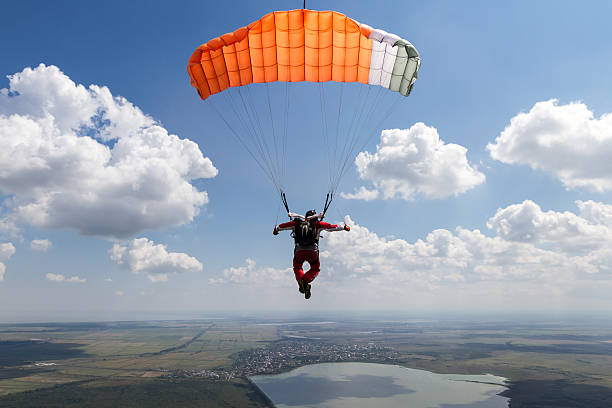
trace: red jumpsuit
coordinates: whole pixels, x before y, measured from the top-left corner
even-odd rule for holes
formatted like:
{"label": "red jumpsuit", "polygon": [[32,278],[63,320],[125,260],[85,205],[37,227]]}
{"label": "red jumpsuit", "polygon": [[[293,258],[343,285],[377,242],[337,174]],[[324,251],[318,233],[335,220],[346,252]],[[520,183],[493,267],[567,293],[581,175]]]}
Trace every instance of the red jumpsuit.
{"label": "red jumpsuit", "polygon": [[[337,225],[315,220],[317,242],[310,245],[302,246],[296,243],[293,261],[293,269],[296,279],[299,282],[302,278],[308,283],[312,282],[318,274],[320,270],[320,266],[318,246],[318,241],[319,235],[322,230],[335,231],[343,230],[344,228]],[[294,220],[289,222],[280,224],[278,227],[279,230],[293,230],[298,223]],[[303,270],[303,262],[309,262],[310,268],[305,274]]]}

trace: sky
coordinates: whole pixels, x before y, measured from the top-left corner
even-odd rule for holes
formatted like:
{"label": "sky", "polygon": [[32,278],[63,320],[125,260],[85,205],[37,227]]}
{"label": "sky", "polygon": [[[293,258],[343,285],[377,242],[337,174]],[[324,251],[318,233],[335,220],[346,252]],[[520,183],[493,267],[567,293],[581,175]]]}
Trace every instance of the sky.
{"label": "sky", "polygon": [[[231,4],[199,1],[15,2],[0,4],[0,180],[0,321],[93,320],[205,316],[228,312],[247,313],[287,312],[299,317],[328,311],[471,312],[583,313],[606,314],[612,308],[612,98],[611,4],[606,1],[517,1],[494,6],[485,1],[378,2],[352,1],[307,1],[308,9],[338,11],[358,21],[405,38],[419,50],[422,64],[413,92],[406,98],[386,92],[376,99],[358,85],[275,84],[246,86],[247,103],[263,124],[268,142],[283,134],[287,150],[272,156],[274,164],[284,163],[283,187],[292,211],[321,210],[328,187],[331,146],[325,137],[353,135],[353,121],[367,141],[351,156],[326,220],[351,226],[351,231],[328,233],[321,241],[322,268],[307,302],[299,293],[290,268],[293,244],[287,232],[272,236],[273,225],[287,220],[274,186],[221,118],[219,112],[249,141],[248,122],[229,112],[241,95],[236,90],[201,101],[191,84],[186,69],[189,57],[200,44],[252,22],[273,11],[302,8],[302,1],[266,1]],[[377,109],[362,115],[364,106]]]}

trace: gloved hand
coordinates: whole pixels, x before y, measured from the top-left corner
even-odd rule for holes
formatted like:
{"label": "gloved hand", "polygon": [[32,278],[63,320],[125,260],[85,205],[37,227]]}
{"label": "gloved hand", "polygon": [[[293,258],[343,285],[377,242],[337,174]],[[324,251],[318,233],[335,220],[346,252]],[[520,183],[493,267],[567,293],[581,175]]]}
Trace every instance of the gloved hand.
{"label": "gloved hand", "polygon": [[278,235],[279,231],[277,226],[275,226],[273,231],[273,235]]}
{"label": "gloved hand", "polygon": [[350,231],[350,227],[349,226],[345,224],[344,226],[344,230],[346,231]]}

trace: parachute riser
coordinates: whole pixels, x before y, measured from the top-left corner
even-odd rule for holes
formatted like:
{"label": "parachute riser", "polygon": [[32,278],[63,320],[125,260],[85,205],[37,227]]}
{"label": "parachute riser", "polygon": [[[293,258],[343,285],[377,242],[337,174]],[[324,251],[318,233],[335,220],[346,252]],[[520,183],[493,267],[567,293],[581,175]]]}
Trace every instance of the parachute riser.
{"label": "parachute riser", "polygon": [[332,202],[333,198],[333,192],[328,192],[327,194],[321,219],[324,217]]}
{"label": "parachute riser", "polygon": [[291,212],[288,205],[285,193],[281,190],[280,192],[281,196],[281,200],[286,210],[288,215],[291,213]]}
{"label": "parachute riser", "polygon": [[[309,219],[312,218],[323,219],[333,200],[333,192],[327,192],[326,198],[323,211],[320,213],[313,216],[308,217]],[[293,213],[290,211],[284,191],[281,190],[280,193],[281,197],[281,201],[287,212],[288,217],[292,219],[293,218],[299,218],[304,219],[304,217],[299,214]]]}

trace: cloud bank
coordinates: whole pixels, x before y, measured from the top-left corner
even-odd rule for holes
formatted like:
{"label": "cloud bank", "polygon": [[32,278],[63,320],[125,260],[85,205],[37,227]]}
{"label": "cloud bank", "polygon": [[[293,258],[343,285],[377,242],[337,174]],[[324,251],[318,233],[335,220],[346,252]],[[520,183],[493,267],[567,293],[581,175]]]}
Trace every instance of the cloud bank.
{"label": "cloud bank", "polygon": [[140,238],[130,241],[127,245],[115,244],[109,251],[109,256],[111,261],[123,268],[137,274],[145,274],[150,281],[155,283],[160,282],[167,282],[170,274],[185,272],[201,272],[203,268],[202,264],[195,258],[184,253],[168,252],[165,245],[157,244],[146,238]]}
{"label": "cloud bank", "polygon": [[412,243],[402,239],[387,239],[356,223],[348,215],[345,221],[352,227],[349,233],[328,234],[322,254],[326,268],[331,269],[331,279],[335,281],[360,280],[381,288],[415,287],[429,290],[451,285],[477,285],[488,282],[502,282],[525,285],[532,290],[554,290],[560,292],[572,290],[574,282],[581,280],[611,280],[612,240],[611,205],[589,201],[577,201],[579,213],[544,211],[535,203],[529,200],[499,210],[486,223],[495,235],[489,236],[479,231],[458,227],[452,231],[441,229],[432,231],[424,238]]}
{"label": "cloud bank", "polygon": [[76,84],[56,67],[42,64],[33,69],[28,68],[9,77],[9,89],[0,89],[0,191],[11,198],[3,202],[13,220],[41,228],[73,229],[84,235],[96,235],[108,237],[130,237],[145,230],[162,228],[189,223],[208,200],[207,194],[191,184],[193,180],[215,177],[218,172],[209,158],[204,157],[197,144],[172,134],[123,97],[113,96],[107,87]]}
{"label": "cloud bank", "polygon": [[399,129],[383,130],[380,141],[374,154],[366,151],[358,154],[355,161],[360,178],[373,184],[372,190],[362,186],[353,194],[341,193],[342,197],[352,199],[372,200],[381,197],[387,199],[396,197],[407,200],[414,199],[418,194],[430,199],[439,199],[463,193],[485,181],[485,176],[469,163],[466,156],[467,148],[456,144],[448,144],[441,140],[436,129],[417,122],[410,129]]}
{"label": "cloud bank", "polygon": [[576,102],[565,105],[559,105],[556,99],[536,103],[529,112],[519,114],[511,119],[510,123],[496,139],[494,143],[489,143],[487,147],[492,158],[504,163],[528,165],[533,169],[542,170],[559,179],[567,189],[584,188],[591,191],[600,192],[612,190],[612,117],[612,113],[607,113],[597,119],[584,103]]}
{"label": "cloud bank", "polygon": [[[609,295],[612,283],[612,205],[593,201],[576,201],[576,211],[561,211],[545,210],[533,201],[527,200],[497,210],[487,219],[487,231],[462,227],[434,230],[419,239],[411,240],[383,236],[347,216],[344,221],[351,226],[351,231],[326,234],[321,244],[321,272],[314,284],[318,307],[323,309],[349,304],[355,308],[389,310],[466,310],[484,312],[488,310],[547,310],[556,308],[597,310],[609,304]],[[258,265],[250,258],[243,265],[226,268],[221,275],[209,280],[209,284],[239,285],[270,296],[287,296],[287,302],[300,300],[295,291],[295,281],[290,268],[278,269]],[[294,290],[279,292],[279,286]]]}

